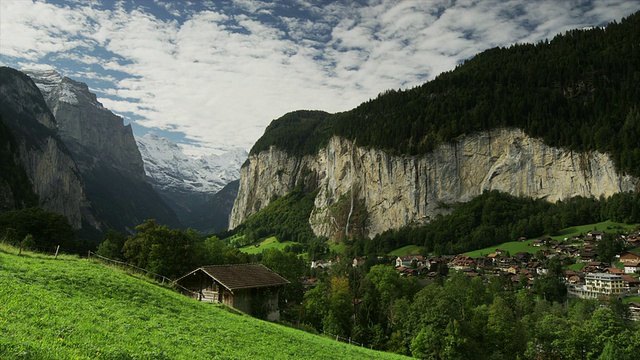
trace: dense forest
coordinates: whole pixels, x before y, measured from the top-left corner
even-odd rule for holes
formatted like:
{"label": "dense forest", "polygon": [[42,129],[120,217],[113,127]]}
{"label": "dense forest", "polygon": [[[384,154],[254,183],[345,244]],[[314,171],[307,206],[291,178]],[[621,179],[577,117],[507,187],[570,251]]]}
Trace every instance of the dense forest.
{"label": "dense forest", "polygon": [[637,323],[629,320],[628,308],[616,297],[608,301],[567,299],[561,295],[553,301],[543,299],[540,294],[545,283],[552,282],[565,286],[561,279],[561,266],[549,264],[550,273],[537,279],[533,289],[523,288],[511,282],[508,277],[493,277],[488,282],[479,277],[473,279],[462,273],[455,272],[445,280],[431,282],[424,287],[418,286],[415,278],[399,276],[390,265],[377,265],[365,270],[359,268],[354,270],[349,263],[332,268],[326,276],[316,287],[305,294],[300,319],[318,331],[351,338],[355,341],[375,348],[425,359],[634,359],[640,349],[640,329]]}
{"label": "dense forest", "polygon": [[454,141],[461,136],[501,127],[515,127],[523,129],[530,136],[543,139],[547,144],[579,151],[596,150],[610,154],[621,172],[640,176],[640,152],[636,140],[640,134],[640,89],[637,85],[640,81],[640,12],[618,22],[614,21],[605,27],[570,31],[551,40],[534,44],[518,44],[505,48],[490,49],[466,61],[454,70],[442,74],[421,86],[407,90],[390,90],[348,112],[333,114],[315,111],[301,111],[290,113],[272,122],[261,139],[252,148],[251,153],[257,153],[273,145],[295,155],[314,154],[333,134],[356,140],[359,146],[385,149],[391,153],[416,155],[427,153],[442,143]]}
{"label": "dense forest", "polygon": [[2,212],[0,214],[0,241],[8,243],[12,245],[23,247],[26,249],[44,252],[50,252],[60,246],[63,252],[72,253],[79,253],[88,250],[88,245],[86,241],[79,240],[76,233],[68,221],[66,217],[56,212],[44,210],[38,207],[32,207],[24,209]]}
{"label": "dense forest", "polygon": [[518,197],[496,191],[487,191],[469,202],[456,205],[449,215],[439,216],[428,224],[406,226],[399,229],[390,230],[376,236],[372,239],[356,239],[351,242],[351,254],[355,256],[385,254],[395,249],[411,244],[425,247],[425,252],[439,255],[456,254],[516,240],[521,237],[533,238],[545,235],[556,235],[559,230],[567,227],[611,220],[618,222],[633,223],[640,223],[640,194],[633,192],[619,193],[607,198],[600,199],[577,197],[554,203],[550,203],[544,200]]}
{"label": "dense forest", "polygon": [[[514,196],[494,190],[486,192],[468,202],[448,205],[450,214],[440,215],[425,224],[413,224],[381,233],[372,238],[358,237],[344,239],[346,246],[346,255],[374,257],[383,256],[396,249],[409,245],[416,245],[424,247],[425,254],[445,255],[461,253],[516,240],[521,237],[532,238],[548,235],[556,235],[562,228],[611,220],[626,223],[640,223],[640,194],[635,192],[619,193],[607,198],[593,198],[577,197],[552,203],[545,200]],[[308,222],[316,192],[305,193],[298,188],[291,193],[274,200],[264,209],[253,215],[244,223],[232,231],[217,234],[222,239],[233,239],[229,245],[239,247],[255,243],[274,235],[280,242],[291,241],[302,243],[295,252],[306,252],[309,260],[336,255],[328,253],[327,239],[315,237]]]}
{"label": "dense forest", "polygon": [[297,186],[293,191],[284,196],[272,199],[266,207],[261,211],[251,216],[232,231],[224,233],[225,237],[236,234],[238,239],[234,241],[233,245],[240,247],[255,243],[267,237],[276,236],[281,242],[290,241],[306,243],[315,238],[315,236],[309,224],[309,216],[312,210],[317,191],[311,192],[305,192],[302,186]]}

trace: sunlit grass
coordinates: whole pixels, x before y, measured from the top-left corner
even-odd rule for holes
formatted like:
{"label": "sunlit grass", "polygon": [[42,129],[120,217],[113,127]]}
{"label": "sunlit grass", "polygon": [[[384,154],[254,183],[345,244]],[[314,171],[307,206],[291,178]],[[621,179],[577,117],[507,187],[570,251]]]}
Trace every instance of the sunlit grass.
{"label": "sunlit grass", "polygon": [[120,270],[78,257],[57,257],[23,252],[24,256],[18,257],[16,249],[2,245],[0,249],[0,344],[0,359],[140,359],[297,358],[396,358],[395,355],[367,350],[246,316],[233,314],[217,306],[198,302],[149,281],[142,281]]}
{"label": "sunlit grass", "polygon": [[398,249],[396,249],[390,252],[389,255],[398,256],[417,255],[421,254],[425,247],[421,247],[416,245],[409,245]]}
{"label": "sunlit grass", "polygon": [[276,237],[270,237],[257,244],[249,245],[238,249],[241,251],[248,254],[257,254],[262,252],[267,249],[273,249],[284,250],[285,247],[289,245],[295,245],[300,243],[290,241],[284,242],[279,242]]}

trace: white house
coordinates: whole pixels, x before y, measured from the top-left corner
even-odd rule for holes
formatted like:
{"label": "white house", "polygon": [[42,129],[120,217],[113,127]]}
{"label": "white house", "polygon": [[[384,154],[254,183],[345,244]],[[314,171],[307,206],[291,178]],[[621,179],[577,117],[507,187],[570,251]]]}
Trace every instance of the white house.
{"label": "white house", "polygon": [[621,275],[602,273],[590,273],[585,276],[585,285],[569,285],[568,288],[569,295],[582,298],[589,298],[593,299],[605,296],[609,296],[622,294],[626,289]]}
{"label": "white house", "polygon": [[625,274],[629,274],[638,273],[640,270],[640,262],[634,261],[630,261],[632,262],[625,262],[624,265],[624,272]]}

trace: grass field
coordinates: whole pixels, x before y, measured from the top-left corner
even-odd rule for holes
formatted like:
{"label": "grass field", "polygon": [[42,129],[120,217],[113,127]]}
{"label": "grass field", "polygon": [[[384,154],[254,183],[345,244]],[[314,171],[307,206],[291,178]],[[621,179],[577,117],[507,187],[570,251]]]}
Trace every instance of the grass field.
{"label": "grass field", "polygon": [[533,247],[532,244],[535,239],[531,239],[521,242],[517,241],[505,243],[465,253],[467,255],[474,257],[483,257],[495,252],[495,250],[499,248],[509,252],[512,256],[518,252],[527,252],[534,253],[543,248],[541,247]]}
{"label": "grass field", "polygon": [[394,250],[389,253],[389,255],[398,256],[417,255],[421,254],[424,248],[416,245],[409,245],[404,247]]}
{"label": "grass field", "polygon": [[634,296],[629,296],[622,298],[622,302],[623,304],[627,304],[631,302],[640,302],[640,296],[638,295]]}
{"label": "grass field", "polygon": [[393,354],[378,352],[342,343],[326,338],[229,312],[215,305],[198,302],[156,284],[128,275],[123,271],[84,259],[66,256],[54,260],[53,257],[28,253],[18,258],[16,250],[1,246],[0,252],[0,359],[249,359],[384,359],[401,358]]}
{"label": "grass field", "polygon": [[566,237],[570,237],[581,233],[585,234],[591,230],[601,230],[607,232],[614,233],[618,231],[626,232],[633,230],[637,228],[639,224],[632,224],[618,223],[610,221],[606,221],[600,223],[578,226],[566,228],[561,230],[557,236],[552,236],[550,237],[556,240],[561,240]]}
{"label": "grass field", "polygon": [[346,254],[347,252],[348,245],[346,243],[342,242],[329,242],[329,247],[330,251],[335,253],[338,254]]}
{"label": "grass field", "polygon": [[279,250],[283,250],[288,245],[300,244],[299,243],[290,241],[286,242],[279,242],[276,237],[271,237],[264,240],[258,244],[260,246],[255,246],[255,244],[249,245],[238,249],[241,251],[248,254],[257,254],[262,252],[267,249],[271,249],[274,248]]}
{"label": "grass field", "polygon": [[[613,233],[619,231],[625,232],[630,231],[638,227],[638,224],[630,224],[618,223],[609,221],[598,223],[572,227],[562,229],[557,236],[549,236],[555,240],[562,240],[581,233],[585,235],[588,232],[595,229]],[[467,252],[464,254],[474,257],[483,257],[496,251],[495,249],[500,248],[510,252],[512,255],[518,252],[526,252],[535,253],[539,250],[543,249],[543,247],[534,247],[531,245],[537,238],[535,239],[530,239],[521,242],[517,241],[509,242],[473,251]]]}
{"label": "grass field", "polygon": [[640,296],[630,296],[628,297],[624,297],[622,301],[625,304],[627,304],[631,302],[640,302]]}
{"label": "grass field", "polygon": [[577,272],[582,271],[582,268],[587,264],[582,262],[577,262],[577,263],[569,265],[568,268],[569,269]]}

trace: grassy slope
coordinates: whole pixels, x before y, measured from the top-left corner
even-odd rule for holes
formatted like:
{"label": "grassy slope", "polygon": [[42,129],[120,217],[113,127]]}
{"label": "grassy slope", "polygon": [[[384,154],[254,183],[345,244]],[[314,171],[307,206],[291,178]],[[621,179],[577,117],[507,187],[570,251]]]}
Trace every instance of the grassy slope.
{"label": "grassy slope", "polygon": [[628,304],[630,302],[640,302],[640,296],[630,296],[622,299],[622,301],[624,304]]}
{"label": "grassy slope", "polygon": [[395,250],[389,253],[389,255],[398,256],[417,255],[421,254],[424,249],[425,248],[415,245],[409,245],[404,247]]}
{"label": "grassy slope", "polygon": [[534,253],[544,248],[545,247],[534,247],[530,244],[535,240],[531,239],[526,241],[520,242],[517,241],[505,243],[465,253],[467,255],[474,257],[483,257],[487,255],[495,252],[495,250],[499,248],[509,252],[512,256],[518,252],[527,252]]}
{"label": "grassy slope", "polygon": [[284,248],[288,245],[300,244],[299,243],[290,241],[284,242],[279,242],[276,237],[270,237],[260,242],[258,248],[254,245],[249,245],[238,249],[241,251],[248,254],[257,254],[262,252],[267,249],[275,248],[280,250],[284,250]]}
{"label": "grassy slope", "polygon": [[[596,229],[614,233],[618,231],[630,231],[637,228],[638,224],[631,224],[617,223],[610,221],[606,221],[600,223],[578,226],[562,229],[557,236],[551,236],[552,239],[557,240],[562,240],[567,237],[570,237],[581,233],[585,235],[588,231]],[[474,257],[482,257],[495,252],[495,249],[500,248],[510,252],[513,255],[518,252],[526,252],[535,253],[539,250],[543,249],[543,247],[536,247],[530,246],[535,239],[531,239],[521,242],[516,241],[512,242],[509,242],[465,253],[467,255]]]}
{"label": "grassy slope", "polygon": [[0,359],[126,359],[287,358],[323,359],[330,358],[400,358],[396,355],[368,350],[252,318],[247,316],[233,314],[211,304],[200,303],[169,290],[130,276],[123,272],[90,261],[68,257],[56,260],[47,256],[28,254],[22,257],[6,253],[6,248],[0,248],[0,347]]}

